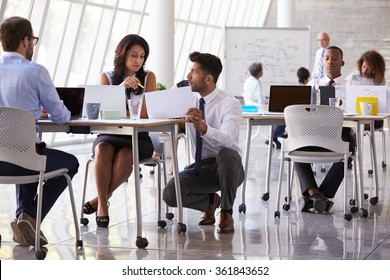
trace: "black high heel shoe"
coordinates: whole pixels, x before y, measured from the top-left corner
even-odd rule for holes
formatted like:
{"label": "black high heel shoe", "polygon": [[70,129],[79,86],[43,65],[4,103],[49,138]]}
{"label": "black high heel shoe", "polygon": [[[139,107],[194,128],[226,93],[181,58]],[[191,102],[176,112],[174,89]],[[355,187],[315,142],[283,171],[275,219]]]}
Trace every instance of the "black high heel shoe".
{"label": "black high heel shoe", "polygon": [[96,216],[96,223],[98,227],[108,227],[109,223],[109,216]]}
{"label": "black high heel shoe", "polygon": [[92,206],[88,200],[83,206],[83,213],[86,214],[92,214],[96,212],[98,210]]}

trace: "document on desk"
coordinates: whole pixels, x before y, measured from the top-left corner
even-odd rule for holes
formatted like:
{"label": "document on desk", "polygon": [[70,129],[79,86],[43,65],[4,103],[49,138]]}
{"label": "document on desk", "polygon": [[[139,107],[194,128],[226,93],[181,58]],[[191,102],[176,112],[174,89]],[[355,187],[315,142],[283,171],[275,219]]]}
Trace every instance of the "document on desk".
{"label": "document on desk", "polygon": [[185,87],[163,90],[151,92],[145,92],[145,98],[146,106],[149,118],[152,119],[181,118],[184,118],[187,111],[190,107],[195,107],[196,93],[193,93],[190,86]]}

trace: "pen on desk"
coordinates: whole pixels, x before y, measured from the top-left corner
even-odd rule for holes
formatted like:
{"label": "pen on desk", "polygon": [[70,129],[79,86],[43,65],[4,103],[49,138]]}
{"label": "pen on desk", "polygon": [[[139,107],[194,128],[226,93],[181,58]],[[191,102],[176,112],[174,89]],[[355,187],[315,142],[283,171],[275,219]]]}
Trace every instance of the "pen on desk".
{"label": "pen on desk", "polygon": [[143,89],[144,89],[144,86],[139,83],[136,84]]}

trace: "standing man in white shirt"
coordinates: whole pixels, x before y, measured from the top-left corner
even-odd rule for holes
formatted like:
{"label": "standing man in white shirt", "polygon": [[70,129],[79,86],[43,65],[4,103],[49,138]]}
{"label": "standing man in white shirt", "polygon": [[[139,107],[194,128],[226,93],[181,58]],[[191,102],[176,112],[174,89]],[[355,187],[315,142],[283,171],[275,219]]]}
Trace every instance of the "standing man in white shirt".
{"label": "standing man in white shirt", "polygon": [[[213,225],[215,221],[215,211],[221,204],[221,212],[218,233],[222,234],[234,232],[234,221],[232,217],[232,211],[237,189],[244,180],[244,175],[239,144],[240,125],[242,116],[241,102],[232,95],[227,94],[216,86],[217,80],[222,70],[222,65],[220,59],[212,54],[195,52],[189,55],[192,65],[190,72],[187,76],[193,92],[198,92],[197,106],[188,110],[187,117],[189,122],[187,134],[190,140],[193,155],[196,162],[187,166],[179,173],[182,201],[183,206],[203,212],[203,216],[198,225]],[[174,179],[170,179],[164,190],[163,199],[171,207],[177,207]],[[221,197],[215,192],[221,191]]]}
{"label": "standing man in white shirt", "polygon": [[319,45],[319,49],[316,51],[315,58],[314,67],[312,73],[312,79],[321,79],[324,75],[325,71],[324,73],[323,64],[324,66],[323,60],[325,49],[329,46],[330,40],[329,36],[326,32],[322,32],[318,34],[317,39]]}
{"label": "standing man in white shirt", "polygon": [[266,104],[266,100],[260,79],[263,75],[263,67],[261,63],[256,62],[251,64],[249,68],[250,76],[245,80],[243,88],[243,96],[245,101],[245,105],[254,105],[258,106],[261,104]]}

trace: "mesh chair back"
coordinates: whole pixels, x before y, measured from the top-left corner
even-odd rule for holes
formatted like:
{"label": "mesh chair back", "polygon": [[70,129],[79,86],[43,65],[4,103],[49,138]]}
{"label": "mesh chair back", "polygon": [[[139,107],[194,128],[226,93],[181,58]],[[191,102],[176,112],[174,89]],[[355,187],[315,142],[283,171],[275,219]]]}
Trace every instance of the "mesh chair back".
{"label": "mesh chair back", "polygon": [[331,151],[343,153],[348,151],[348,143],[342,141],[341,137],[343,122],[343,113],[341,109],[325,105],[292,105],[285,108],[284,112],[288,137],[283,149],[285,151],[292,151],[303,147],[314,146],[325,148]]}
{"label": "mesh chair back", "polygon": [[45,171],[46,157],[37,154],[35,149],[36,137],[36,131],[35,118],[30,112],[16,108],[0,107],[0,161],[12,163],[30,170],[41,171]]}

